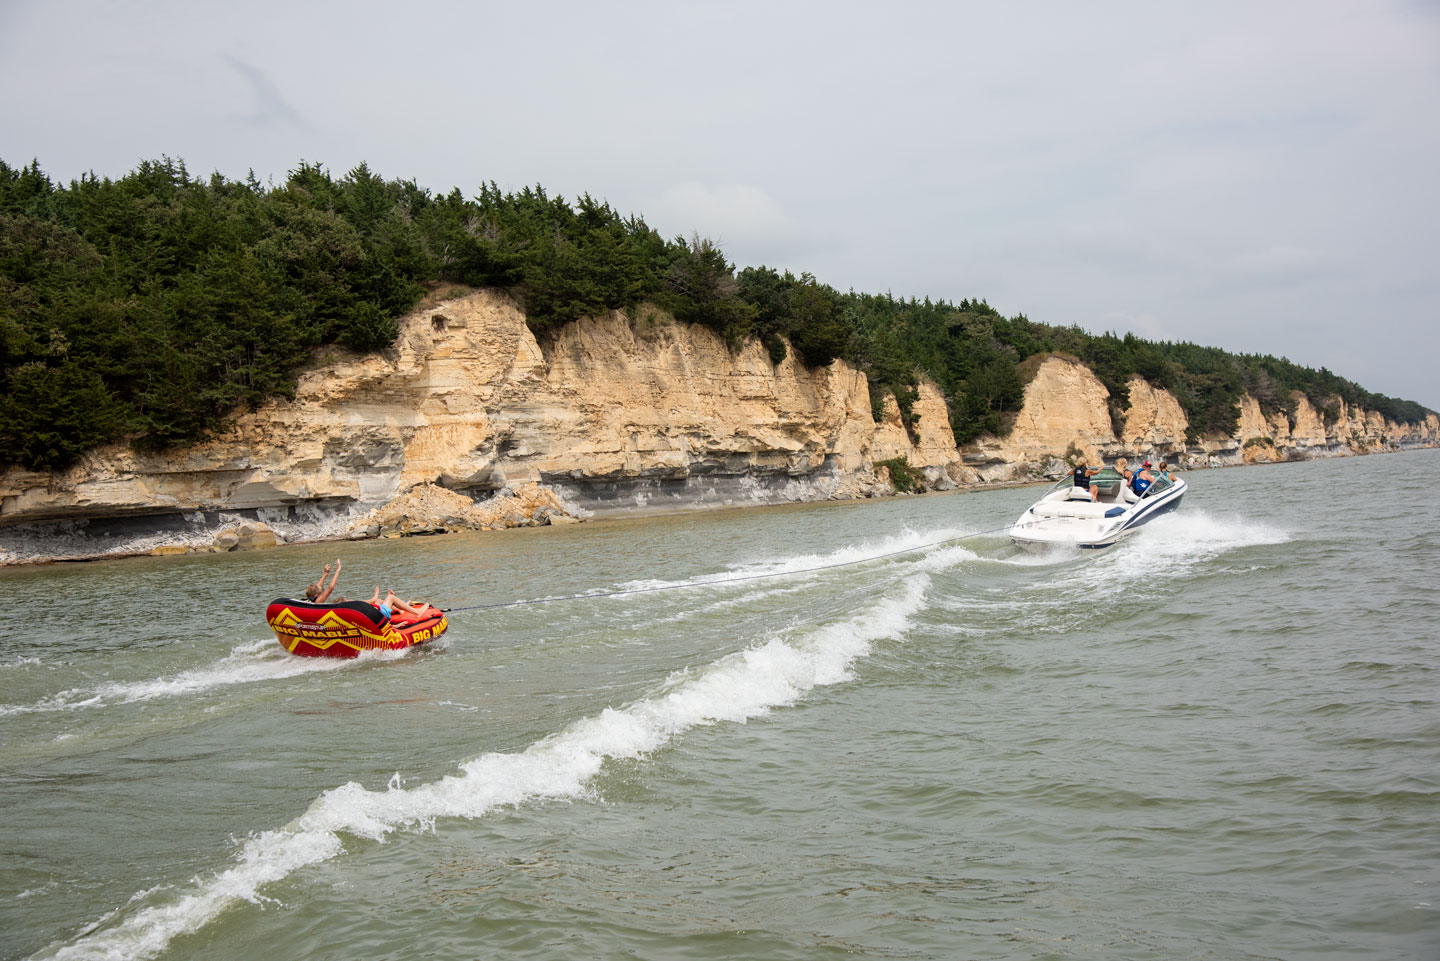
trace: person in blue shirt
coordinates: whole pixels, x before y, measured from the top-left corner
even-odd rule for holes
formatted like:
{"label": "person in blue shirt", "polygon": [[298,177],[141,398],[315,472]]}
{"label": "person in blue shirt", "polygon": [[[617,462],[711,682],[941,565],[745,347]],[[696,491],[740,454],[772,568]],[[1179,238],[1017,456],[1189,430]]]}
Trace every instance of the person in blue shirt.
{"label": "person in blue shirt", "polygon": [[1134,473],[1131,484],[1133,492],[1142,497],[1154,481],[1154,477],[1150,471],[1151,463],[1148,459],[1144,461],[1142,468]]}

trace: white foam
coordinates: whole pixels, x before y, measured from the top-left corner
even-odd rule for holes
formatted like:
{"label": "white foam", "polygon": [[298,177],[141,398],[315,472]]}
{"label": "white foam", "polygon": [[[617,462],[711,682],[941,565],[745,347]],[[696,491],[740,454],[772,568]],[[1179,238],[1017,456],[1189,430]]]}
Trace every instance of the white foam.
{"label": "white foam", "polygon": [[1143,583],[1186,576],[1198,566],[1230,552],[1254,546],[1287,542],[1292,535],[1280,528],[1232,516],[1217,516],[1201,511],[1179,511],[1159,517],[1119,543],[1101,551],[1066,550],[1011,559],[1010,563],[1066,566],[1063,579],[1033,582],[1027,590],[1048,595],[1059,590],[1064,597],[1082,594],[1091,597],[1107,597],[1130,592]]}
{"label": "white foam", "polygon": [[930,572],[943,570],[964,562],[978,560],[979,556],[976,552],[968,548],[957,545],[952,545],[932,550],[918,557],[915,565],[918,570]]}
{"label": "white foam", "polygon": [[1235,517],[1220,517],[1200,511],[1167,514],[1144,526],[1142,530],[1105,553],[1105,561],[1110,565],[1112,574],[1137,576],[1180,573],[1191,569],[1198,564],[1231,551],[1253,546],[1283,543],[1290,540],[1290,534],[1272,526]]}
{"label": "white foam", "polygon": [[170,676],[136,681],[116,682],[58,692],[29,705],[0,705],[0,715],[65,711],[119,704],[128,704],[160,698],[192,696],[232,685],[281,680],[300,675],[335,670],[380,658],[386,658],[398,652],[368,652],[355,659],[297,657],[284,653],[273,640],[252,642],[238,646],[218,662]]}
{"label": "white foam", "polygon": [[14,901],[18,901],[47,894],[59,887],[58,882],[50,881],[39,887],[24,890],[4,900]]}
{"label": "white foam", "polygon": [[672,677],[655,696],[581,720],[519,753],[482,755],[462,765],[458,774],[406,789],[395,779],[384,791],[372,791],[352,782],[322,794],[299,818],[282,828],[254,836],[242,845],[236,864],[174,900],[144,908],[113,925],[41,954],[58,959],[144,959],[160,953],[178,935],[198,931],[236,901],[261,901],[260,889],[301,869],[337,856],[343,849],[342,834],[382,841],[398,828],[429,828],[440,818],[479,818],[500,807],[547,799],[573,799],[587,797],[589,783],[608,759],[643,757],[693,727],[724,722],[741,723],[801,699],[811,689],[848,679],[853,661],[867,654],[875,640],[901,634],[924,602],[929,577],[920,573],[907,579],[887,597],[866,612],[785,641],[778,637],[721,659],[694,673],[684,672]]}
{"label": "white foam", "polygon": [[[617,585],[616,592],[644,592],[693,587],[714,587],[772,577],[821,572],[839,567],[855,565],[910,554],[919,555],[964,535],[959,531],[934,531],[922,532],[906,530],[876,542],[863,542],[842,547],[825,554],[798,554],[737,565],[726,571],[677,580],[651,579],[637,580]],[[973,558],[975,554],[966,552],[968,557]]]}

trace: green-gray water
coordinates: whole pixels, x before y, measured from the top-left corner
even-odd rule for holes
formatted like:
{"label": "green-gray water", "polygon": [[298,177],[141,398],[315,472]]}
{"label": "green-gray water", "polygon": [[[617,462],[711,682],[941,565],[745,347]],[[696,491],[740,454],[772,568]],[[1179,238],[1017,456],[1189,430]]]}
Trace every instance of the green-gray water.
{"label": "green-gray water", "polygon": [[[754,958],[1432,959],[1440,955],[1440,638],[1440,503],[1429,488],[1440,451],[1195,473],[1184,506],[1108,552],[1032,559],[995,534],[890,557],[893,551],[1010,523],[1043,489],[680,516],[547,529],[3,571],[10,607],[0,651],[0,958]],[[367,595],[376,582],[453,606],[629,587],[688,585],[676,590],[457,614],[438,648],[329,664],[285,656],[261,619],[270,598],[300,590],[336,552],[346,560],[341,592]],[[868,562],[764,580],[748,576],[868,558]]]}

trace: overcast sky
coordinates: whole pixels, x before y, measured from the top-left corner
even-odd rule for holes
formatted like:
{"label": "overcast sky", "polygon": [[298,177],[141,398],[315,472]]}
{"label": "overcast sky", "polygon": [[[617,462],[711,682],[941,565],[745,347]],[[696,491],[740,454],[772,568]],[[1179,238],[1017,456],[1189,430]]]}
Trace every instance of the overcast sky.
{"label": "overcast sky", "polygon": [[280,179],[301,160],[323,162],[338,176],[363,160],[379,173],[469,194],[490,179],[509,189],[536,183],[570,198],[586,191],[672,235],[695,232],[715,238],[734,262],[809,271],[838,289],[937,298],[977,297],[1035,320],[1281,355],[1311,367],[1326,366],[1372,390],[1440,407],[1434,363],[1440,354],[1440,4],[1430,0],[1304,0],[1300,2],[737,3],[347,2],[151,3],[0,0],[0,158],[15,166],[36,159],[58,181],[89,171],[112,178],[163,154],[184,159],[192,172]]}

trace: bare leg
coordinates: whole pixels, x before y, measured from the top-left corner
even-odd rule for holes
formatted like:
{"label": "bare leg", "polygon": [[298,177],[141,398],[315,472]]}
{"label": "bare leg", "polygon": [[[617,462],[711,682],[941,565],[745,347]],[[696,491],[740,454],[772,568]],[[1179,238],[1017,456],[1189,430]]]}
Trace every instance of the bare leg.
{"label": "bare leg", "polygon": [[418,616],[422,610],[402,600],[391,591],[387,592],[386,604],[392,607],[392,609],[406,613],[414,616]]}

